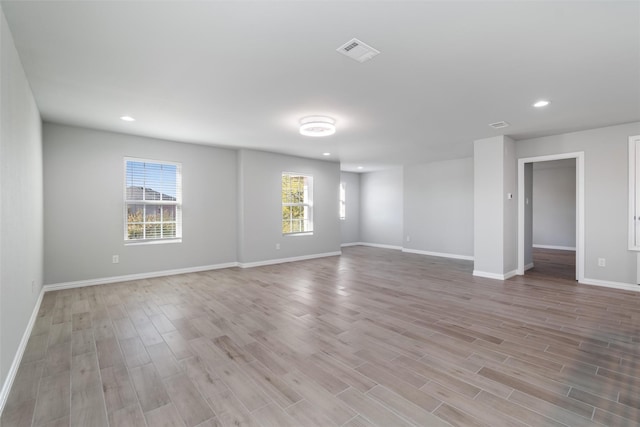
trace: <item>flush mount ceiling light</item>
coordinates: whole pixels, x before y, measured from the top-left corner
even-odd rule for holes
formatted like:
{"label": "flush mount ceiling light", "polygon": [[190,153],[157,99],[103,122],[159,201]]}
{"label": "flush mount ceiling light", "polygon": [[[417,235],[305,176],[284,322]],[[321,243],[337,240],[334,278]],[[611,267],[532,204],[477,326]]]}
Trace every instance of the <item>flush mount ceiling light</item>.
{"label": "flush mount ceiling light", "polygon": [[550,101],[546,100],[539,100],[533,104],[534,107],[539,108],[545,107],[549,105],[550,103]]}
{"label": "flush mount ceiling light", "polygon": [[329,117],[323,116],[309,116],[300,120],[300,134],[307,136],[318,137],[329,136],[334,134],[336,130],[335,125],[335,120]]}
{"label": "flush mount ceiling light", "polygon": [[130,116],[121,116],[120,119],[124,121],[130,122],[134,122],[136,120],[132,117]]}
{"label": "flush mount ceiling light", "polygon": [[328,152],[324,152],[323,155],[324,156],[329,156],[332,154]]}

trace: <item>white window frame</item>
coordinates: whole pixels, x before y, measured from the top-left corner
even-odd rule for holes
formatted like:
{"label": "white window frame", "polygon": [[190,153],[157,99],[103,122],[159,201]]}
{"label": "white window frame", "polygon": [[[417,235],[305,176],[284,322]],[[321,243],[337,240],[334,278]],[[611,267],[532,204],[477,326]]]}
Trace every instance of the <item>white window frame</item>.
{"label": "white window frame", "polygon": [[345,181],[340,183],[339,192],[339,219],[342,220],[346,220],[346,185]]}
{"label": "white window frame", "polygon": [[628,221],[629,219],[628,238],[628,250],[640,251],[640,135],[629,136],[629,200],[628,204],[629,210]]}
{"label": "white window frame", "polygon": [[[283,236],[298,236],[313,235],[314,228],[313,217],[313,176],[308,174],[293,172],[282,172],[281,177],[281,187],[282,185],[282,178],[286,175],[293,177],[304,177],[307,181],[307,186],[304,198],[305,201],[301,203],[288,203],[282,202],[282,209],[286,207],[299,206],[303,207],[304,217],[308,224],[308,227],[305,231],[282,233]],[[282,187],[281,189],[281,195],[282,193]],[[282,222],[281,227],[282,229]]]}
{"label": "white window frame", "polygon": [[[180,243],[182,240],[182,164],[178,162],[130,157],[125,157],[123,162],[124,168],[124,177],[123,194],[124,203],[123,216],[124,224],[123,228],[125,245],[155,244],[162,243]],[[176,167],[176,200],[127,200],[127,162],[135,162],[153,164],[170,165]],[[128,233],[128,205],[141,205],[145,206],[145,213],[143,214],[144,224],[146,224],[146,206],[176,206],[176,214],[175,225],[176,233],[175,237],[146,238],[146,229],[143,224],[143,239],[130,239]],[[161,218],[160,224],[164,223]]]}

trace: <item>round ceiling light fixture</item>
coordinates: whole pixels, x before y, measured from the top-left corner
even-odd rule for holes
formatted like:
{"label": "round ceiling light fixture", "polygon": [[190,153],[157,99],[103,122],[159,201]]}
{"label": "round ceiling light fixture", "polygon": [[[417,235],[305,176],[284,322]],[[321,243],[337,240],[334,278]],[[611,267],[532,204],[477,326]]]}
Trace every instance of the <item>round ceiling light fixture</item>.
{"label": "round ceiling light fixture", "polygon": [[300,134],[307,136],[318,137],[329,136],[334,134],[336,130],[335,124],[335,120],[326,116],[309,116],[301,119],[300,122]]}

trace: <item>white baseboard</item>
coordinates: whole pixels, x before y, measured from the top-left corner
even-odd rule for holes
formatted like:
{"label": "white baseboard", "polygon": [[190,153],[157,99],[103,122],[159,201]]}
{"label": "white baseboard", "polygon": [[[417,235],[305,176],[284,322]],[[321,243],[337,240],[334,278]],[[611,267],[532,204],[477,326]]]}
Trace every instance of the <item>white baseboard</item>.
{"label": "white baseboard", "polygon": [[532,263],[534,262],[530,263],[524,266],[524,271],[526,271],[532,269],[534,267],[534,263]]}
{"label": "white baseboard", "polygon": [[342,242],[341,247],[343,247],[359,246],[364,245],[360,242],[352,242],[350,243],[343,243]]}
{"label": "white baseboard", "polygon": [[13,360],[1,390],[0,393],[0,414],[2,414],[14,381],[16,377],[19,368],[34,325],[42,302],[45,290],[43,286],[41,290],[26,328],[24,332]]}
{"label": "white baseboard", "polygon": [[48,284],[43,287],[45,292],[59,290],[98,285],[105,284],[122,282],[174,275],[198,272],[235,267],[240,265],[236,262],[185,268],[144,273],[140,273],[120,276],[116,276],[101,278],[76,281],[53,284]]}
{"label": "white baseboard", "polygon": [[580,284],[584,284],[588,285],[605,287],[610,288],[626,290],[640,292],[640,285],[631,284],[627,283],[606,281],[595,279],[584,278],[583,280],[579,281]]}
{"label": "white baseboard", "polygon": [[493,273],[474,270],[473,272],[473,276],[481,277],[499,280],[506,280],[517,275],[517,271],[515,270],[508,272],[504,274]]}
{"label": "white baseboard", "polygon": [[371,247],[387,249],[398,250],[402,250],[402,246],[389,245],[383,244],[360,242],[359,245]]}
{"label": "white baseboard", "polygon": [[557,250],[576,251],[576,247],[560,246],[549,245],[545,245],[533,244],[532,247],[535,248],[548,249]]}
{"label": "white baseboard", "polygon": [[471,256],[463,255],[447,253],[434,252],[428,251],[418,250],[414,249],[402,248],[402,252],[416,254],[431,256],[449,258],[455,259],[468,260],[473,261],[475,257]]}
{"label": "white baseboard", "polygon": [[343,253],[340,251],[316,254],[293,257],[261,261],[245,263],[238,263],[239,268],[250,268],[284,263],[307,260],[326,257],[335,256],[339,256]]}

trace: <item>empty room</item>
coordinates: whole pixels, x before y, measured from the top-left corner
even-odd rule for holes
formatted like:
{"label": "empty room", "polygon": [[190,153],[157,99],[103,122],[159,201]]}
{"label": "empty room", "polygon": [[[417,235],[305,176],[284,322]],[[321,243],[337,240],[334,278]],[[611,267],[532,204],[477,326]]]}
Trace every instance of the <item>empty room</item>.
{"label": "empty room", "polygon": [[640,178],[640,1],[269,1],[0,1],[0,426],[176,426],[343,427],[440,426],[640,426]]}

